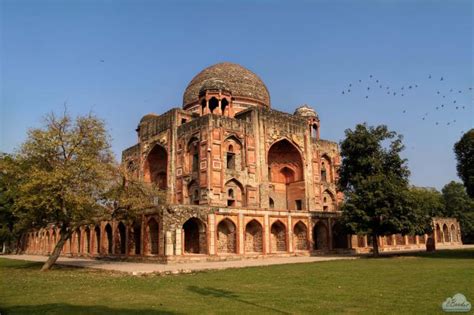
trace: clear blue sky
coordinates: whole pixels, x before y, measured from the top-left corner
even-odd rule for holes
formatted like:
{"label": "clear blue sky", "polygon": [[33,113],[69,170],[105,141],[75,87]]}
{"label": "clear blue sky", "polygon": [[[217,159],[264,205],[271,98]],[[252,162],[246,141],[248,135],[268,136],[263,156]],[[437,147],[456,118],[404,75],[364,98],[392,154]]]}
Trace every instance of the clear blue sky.
{"label": "clear blue sky", "polygon": [[[353,128],[357,123],[384,124],[405,136],[406,149],[403,155],[409,159],[412,184],[440,188],[451,180],[457,180],[453,147],[463,131],[473,127],[474,117],[472,92],[473,74],[473,6],[471,1],[241,1],[33,1],[0,0],[1,12],[0,151],[11,152],[23,141],[28,128],[40,126],[42,115],[52,111],[60,112],[66,101],[72,114],[85,113],[91,110],[106,120],[113,139],[113,148],[119,158],[121,150],[136,143],[135,129],[141,116],[149,112],[161,113],[172,107],[181,107],[183,91],[193,76],[206,66],[223,61],[239,63],[257,73],[266,84],[270,92],[273,108],[290,112],[304,102],[315,107],[321,118],[321,134],[323,138],[340,141],[346,128]],[[398,95],[387,94],[386,85]],[[351,92],[347,93],[348,83],[352,83]],[[375,80],[384,86],[381,90]]]}

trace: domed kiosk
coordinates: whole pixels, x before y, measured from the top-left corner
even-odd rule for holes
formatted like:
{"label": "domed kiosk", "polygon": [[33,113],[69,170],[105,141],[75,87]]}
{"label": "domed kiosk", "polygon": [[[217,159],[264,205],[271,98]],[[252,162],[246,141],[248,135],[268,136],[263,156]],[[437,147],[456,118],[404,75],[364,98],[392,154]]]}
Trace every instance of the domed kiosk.
{"label": "domed kiosk", "polygon": [[206,68],[197,74],[191,81],[186,88],[183,95],[183,109],[199,113],[199,109],[202,104],[202,98],[205,90],[224,93],[226,91],[231,98],[235,113],[251,106],[258,106],[270,108],[270,96],[267,88],[261,79],[253,72],[238,64],[227,62],[222,62]]}

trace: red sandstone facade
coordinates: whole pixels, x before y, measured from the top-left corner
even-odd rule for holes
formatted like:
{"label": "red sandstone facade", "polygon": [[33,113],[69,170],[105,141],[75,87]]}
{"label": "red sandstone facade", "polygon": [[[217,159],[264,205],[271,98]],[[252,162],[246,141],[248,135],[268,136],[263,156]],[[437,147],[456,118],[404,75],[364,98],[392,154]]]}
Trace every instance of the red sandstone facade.
{"label": "red sandstone facade", "polygon": [[[166,261],[236,256],[249,257],[272,255],[303,255],[351,251],[361,252],[368,251],[371,245],[364,236],[345,235],[338,219],[343,195],[336,190],[337,170],[341,160],[336,142],[319,139],[320,121],[315,110],[304,104],[292,114],[271,110],[269,91],[257,75],[237,64],[221,63],[205,69],[192,79],[183,96],[183,109],[175,108],[161,115],[149,114],[142,118],[137,129],[138,143],[122,152],[123,162],[135,176],[154,183],[166,192],[166,206],[150,209],[137,221],[106,220],[78,229],[64,249],[63,254],[91,256],[148,257]],[[59,234],[56,227],[28,233],[25,243],[26,252],[46,254],[51,251]],[[458,223],[452,219],[434,220],[437,243],[451,246],[461,244]],[[424,248],[428,236],[394,236],[379,238],[381,250]]]}

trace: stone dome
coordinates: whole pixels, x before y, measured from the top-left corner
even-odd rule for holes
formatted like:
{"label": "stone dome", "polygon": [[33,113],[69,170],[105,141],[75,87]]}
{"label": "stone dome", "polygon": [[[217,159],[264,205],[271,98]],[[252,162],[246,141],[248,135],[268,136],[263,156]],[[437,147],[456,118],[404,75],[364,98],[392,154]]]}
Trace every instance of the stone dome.
{"label": "stone dome", "polygon": [[188,85],[183,96],[183,107],[185,108],[189,105],[198,101],[200,93],[205,85],[214,85],[220,81],[232,94],[233,98],[244,98],[254,100],[263,105],[270,107],[270,96],[267,88],[261,79],[253,72],[237,64],[227,62],[223,62],[207,67],[195,76]]}
{"label": "stone dome", "polygon": [[294,115],[305,117],[313,117],[318,118],[318,114],[316,112],[313,108],[306,104],[304,104],[296,109],[294,113]]}
{"label": "stone dome", "polygon": [[217,90],[226,91],[230,92],[230,88],[228,86],[224,81],[217,79],[207,79],[209,80],[205,80],[202,85],[200,91],[199,89],[199,94],[203,93],[208,90]]}
{"label": "stone dome", "polygon": [[150,113],[145,115],[141,118],[140,123],[142,123],[150,120],[152,120],[150,119],[160,116],[154,113]]}

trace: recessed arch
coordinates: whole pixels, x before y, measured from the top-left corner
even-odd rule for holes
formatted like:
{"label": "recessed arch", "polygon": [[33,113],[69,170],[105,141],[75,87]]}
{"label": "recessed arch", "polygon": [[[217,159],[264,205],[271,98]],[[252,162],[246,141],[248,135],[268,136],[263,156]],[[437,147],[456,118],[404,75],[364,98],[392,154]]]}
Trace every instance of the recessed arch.
{"label": "recessed arch", "polygon": [[167,152],[165,148],[159,144],[155,144],[151,150],[148,154],[144,166],[144,180],[147,182],[153,183],[160,189],[165,190],[167,187],[167,172],[168,156]]}
{"label": "recessed arch", "polygon": [[259,253],[263,252],[263,232],[262,225],[256,220],[254,219],[247,223],[245,230],[245,252],[250,253]]}
{"label": "recessed arch", "polygon": [[85,231],[84,229],[85,243],[85,247],[84,252],[88,254],[91,254],[91,231],[89,227],[90,226],[86,226]]}
{"label": "recessed arch", "polygon": [[271,252],[274,253],[279,252],[283,252],[287,251],[287,245],[286,228],[284,224],[279,220],[276,220],[271,226],[271,240],[270,244],[271,246]]}
{"label": "recessed arch", "polygon": [[215,109],[219,107],[219,102],[217,98],[216,97],[212,97],[208,102],[209,102],[209,109],[211,113],[214,113]]}
{"label": "recessed arch", "polygon": [[115,241],[116,247],[115,252],[118,254],[125,255],[126,253],[126,228],[124,223],[120,221],[117,227],[115,235],[116,235],[116,243]]}
{"label": "recessed arch", "polygon": [[148,220],[147,227],[147,250],[148,254],[155,255],[157,255],[159,251],[159,227],[158,223],[156,219],[152,217]]}
{"label": "recessed arch", "polygon": [[458,242],[457,236],[457,232],[454,224],[451,225],[450,234],[451,238],[451,242]]}
{"label": "recessed arch", "polygon": [[217,244],[218,244],[217,248],[219,253],[236,253],[237,247],[237,239],[236,227],[234,223],[230,219],[226,218],[221,220],[217,226]]}
{"label": "recessed arch", "polygon": [[436,237],[436,242],[437,242],[441,243],[443,240],[441,228],[439,224],[436,224],[436,233],[435,231]]}
{"label": "recessed arch", "polygon": [[183,230],[184,253],[195,254],[206,254],[207,244],[206,227],[204,223],[199,219],[194,217],[187,220],[183,225],[182,232]]}
{"label": "recessed arch", "polygon": [[225,187],[227,202],[227,206],[236,207],[240,207],[245,206],[245,194],[243,185],[237,180],[237,179],[233,178],[232,179],[228,181],[225,183]]}
{"label": "recessed arch", "polygon": [[306,250],[308,249],[307,240],[307,229],[306,225],[302,221],[298,221],[294,226],[293,230],[293,234],[295,250]]}
{"label": "recessed arch", "polygon": [[328,243],[328,230],[326,226],[323,222],[319,221],[314,225],[313,230],[313,249],[316,250],[326,250],[329,248]]}
{"label": "recessed arch", "polygon": [[448,227],[445,223],[443,226],[443,242],[448,243],[450,242],[450,237]]}
{"label": "recessed arch", "polygon": [[269,147],[267,158],[268,164],[269,182],[274,188],[270,193],[270,197],[274,200],[276,208],[280,209],[299,210],[305,209],[305,188],[304,177],[303,156],[297,146],[285,138],[275,142]]}
{"label": "recessed arch", "polygon": [[342,224],[342,223],[338,221],[333,224],[332,229],[333,248],[338,249],[347,249],[348,247],[348,240],[347,233],[345,228]]}
{"label": "recessed arch", "polygon": [[100,226],[96,225],[94,229],[95,239],[95,252],[96,254],[100,254],[101,252],[101,248],[102,244],[101,239],[101,231]]}
{"label": "recessed arch", "polygon": [[334,194],[328,189],[327,189],[323,192],[322,196],[323,206],[323,211],[335,211],[337,207],[336,206],[336,199]]}
{"label": "recessed arch", "polygon": [[110,223],[107,223],[106,227],[105,225],[105,232],[106,240],[105,238],[106,243],[104,247],[105,247],[106,251],[106,254],[110,254],[109,255],[113,253],[113,231],[111,226]]}

